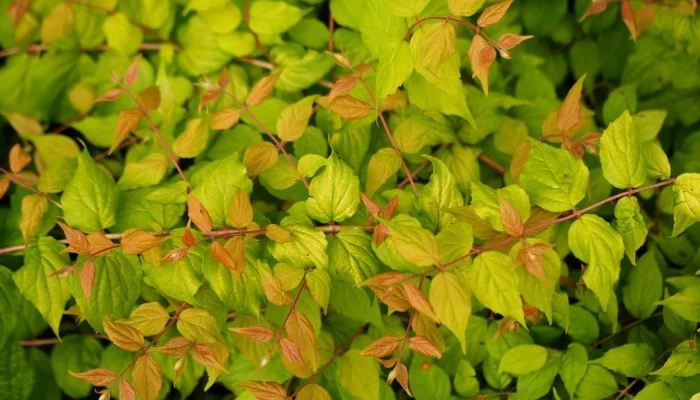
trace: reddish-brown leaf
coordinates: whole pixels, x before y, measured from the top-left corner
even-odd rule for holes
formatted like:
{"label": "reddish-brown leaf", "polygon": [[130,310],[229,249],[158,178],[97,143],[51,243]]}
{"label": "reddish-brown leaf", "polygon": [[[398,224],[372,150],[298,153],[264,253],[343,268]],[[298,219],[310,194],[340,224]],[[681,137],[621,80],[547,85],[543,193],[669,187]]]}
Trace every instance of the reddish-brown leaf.
{"label": "reddish-brown leaf", "polygon": [[109,318],[105,318],[103,322],[103,328],[110,341],[119,347],[125,350],[134,352],[142,348],[144,344],[144,335],[135,328],[129,325],[116,322],[112,322]]}
{"label": "reddish-brown leaf", "polygon": [[138,93],[137,98],[138,102],[144,109],[149,110],[153,110],[158,108],[160,104],[161,100],[161,95],[159,87],[154,85],[149,87]]}
{"label": "reddish-brown leaf", "polygon": [[592,15],[600,14],[605,11],[610,0],[593,0],[590,6],[585,12],[579,21],[580,22]]}
{"label": "reddish-brown leaf", "polygon": [[496,52],[494,48],[489,45],[481,35],[476,35],[473,39],[468,54],[472,65],[473,77],[478,77],[481,82],[485,94],[488,95],[488,72],[489,68],[495,59],[496,57]]}
{"label": "reddish-brown leaf", "polygon": [[501,221],[507,233],[513,237],[520,237],[523,233],[524,225],[522,217],[517,209],[512,205],[500,194],[498,196],[500,216]]}
{"label": "reddish-brown leaf", "polygon": [[196,240],[192,232],[191,228],[187,225],[183,234],[182,238],[182,242],[185,246],[189,247],[193,246],[196,242]]}
{"label": "reddish-brown leaf", "polygon": [[399,311],[406,311],[412,307],[408,300],[404,288],[401,286],[392,286],[390,287],[371,287],[372,291],[378,296],[380,300],[392,308]]}
{"label": "reddish-brown leaf", "polygon": [[10,182],[11,181],[7,178],[4,178],[0,177],[0,198],[2,198],[6,193],[9,188]]}
{"label": "reddish-brown leaf", "polygon": [[183,337],[179,336],[171,339],[162,346],[156,347],[151,351],[163,353],[171,357],[181,357],[185,356],[193,344]]}
{"label": "reddish-brown leaf", "polygon": [[17,173],[21,171],[25,166],[31,162],[31,156],[23,150],[21,144],[15,144],[11,149],[9,156],[9,162],[10,168],[13,172]]}
{"label": "reddish-brown leaf", "polygon": [[183,259],[187,256],[189,249],[190,248],[179,248],[171,250],[161,259],[161,262],[175,262],[179,261]]}
{"label": "reddish-brown leaf", "polygon": [[410,304],[413,308],[434,320],[438,320],[435,315],[429,302],[425,297],[420,290],[412,281],[408,281],[405,285],[404,288],[407,298]]}
{"label": "reddish-brown leaf", "polygon": [[230,80],[229,75],[227,67],[223,68],[222,72],[218,80],[218,86],[222,88],[224,88],[229,85]]}
{"label": "reddish-brown leaf", "polygon": [[600,142],[601,134],[595,133],[588,133],[581,139],[581,143],[585,148],[588,151],[592,154],[597,155],[598,153],[598,147]]}
{"label": "reddish-brown leaf", "polygon": [[81,373],[77,373],[70,371],[69,372],[73,377],[84,380],[94,386],[105,386],[111,383],[118,375],[109,370],[105,368],[97,368],[95,369],[89,370]]}
{"label": "reddish-brown leaf", "polygon": [[210,367],[225,373],[227,372],[226,368],[218,361],[214,352],[208,345],[198,344],[194,344],[194,350],[192,354],[194,360],[198,363],[206,367]]}
{"label": "reddish-brown leaf", "polygon": [[251,381],[238,384],[238,386],[249,392],[260,400],[287,400],[286,389],[281,384],[274,382],[269,382]]}
{"label": "reddish-brown leaf", "polygon": [[122,89],[114,88],[116,89],[110,89],[104,92],[101,96],[96,99],[96,102],[109,102],[117,100],[120,96],[124,93]]}
{"label": "reddish-brown leaf", "polygon": [[241,114],[241,110],[233,107],[228,107],[230,108],[225,108],[218,111],[213,114],[210,119],[210,128],[214,130],[225,130],[230,129],[237,124],[240,118]]}
{"label": "reddish-brown leaf", "polygon": [[288,361],[295,364],[303,366],[306,365],[302,355],[299,347],[296,343],[291,340],[287,338],[280,339],[280,345],[282,356]]}
{"label": "reddish-brown leaf", "polygon": [[398,284],[402,282],[405,278],[404,274],[397,272],[384,272],[386,273],[381,273],[373,277],[366,280],[359,285],[364,286],[372,286],[376,287],[381,286],[393,286]]}
{"label": "reddish-brown leaf", "polygon": [[256,83],[251,90],[246,100],[246,104],[249,106],[255,106],[261,104],[265,99],[271,95],[279,77],[279,73],[273,73],[263,78]]}
{"label": "reddish-brown leaf", "polygon": [[631,37],[635,42],[639,33],[637,29],[634,11],[631,5],[630,0],[622,0],[621,5],[621,13],[623,21],[627,27],[630,32]]}
{"label": "reddish-brown leaf", "polygon": [[58,225],[61,227],[68,242],[69,246],[69,251],[75,252],[79,254],[90,254],[90,245],[86,235],[74,228],[70,227],[62,222],[58,221]]}
{"label": "reddish-brown leaf", "polygon": [[102,257],[106,256],[109,252],[115,248],[114,243],[107,237],[105,233],[101,231],[97,231],[87,235],[87,239],[90,247],[90,253],[97,257]]}
{"label": "reddish-brown leaf", "polygon": [[231,331],[242,335],[253,341],[260,343],[266,343],[273,339],[274,333],[270,328],[263,326],[252,326],[248,327],[233,327],[228,329]]}
{"label": "reddish-brown leaf", "polygon": [[150,233],[142,230],[130,228],[123,232],[121,243],[121,248],[124,253],[128,254],[137,255],[157,246],[161,243],[161,239]]}
{"label": "reddish-brown leaf", "polygon": [[578,125],[581,119],[581,100],[583,84],[586,77],[585,73],[572,87],[565,98],[557,114],[556,126],[562,134],[568,134],[571,129]]}
{"label": "reddish-brown leaf", "polygon": [[516,255],[515,265],[518,266],[523,265],[527,272],[544,282],[549,281],[544,271],[544,265],[543,254],[548,250],[554,246],[546,243],[539,243],[532,245],[524,242],[521,248]]}
{"label": "reddish-brown leaf", "polygon": [[635,11],[635,23],[637,30],[637,36],[649,29],[655,18],[656,8],[649,3],[645,3]]}
{"label": "reddish-brown leaf", "polygon": [[119,390],[119,400],[137,400],[137,397],[135,389],[133,385],[125,379],[122,379],[120,383]]}
{"label": "reddish-brown leaf", "polygon": [[96,275],[96,265],[92,260],[88,260],[88,261],[84,263],[83,267],[80,273],[80,284],[88,304],[91,302],[91,297],[95,281]]}
{"label": "reddish-brown leaf", "polygon": [[288,305],[292,304],[292,298],[282,289],[282,285],[279,279],[275,277],[269,272],[262,272],[261,277],[262,285],[266,296],[271,303],[281,306]]}
{"label": "reddish-brown leaf", "polygon": [[409,345],[410,349],[428,357],[441,359],[442,353],[438,347],[431,341],[425,337],[421,336],[414,336],[409,339]]}
{"label": "reddish-brown leaf", "polygon": [[401,343],[401,339],[397,337],[393,336],[383,336],[362,350],[361,355],[366,356],[380,358],[387,356],[391,354],[398,348]]}
{"label": "reddish-brown leaf", "polygon": [[201,109],[207,104],[215,100],[221,95],[221,91],[217,89],[213,89],[215,90],[209,90],[204,93],[203,94],[198,106],[198,109],[201,113]]}
{"label": "reddish-brown leaf", "polygon": [[59,276],[60,279],[64,279],[68,277],[69,276],[75,276],[77,272],[76,267],[74,266],[66,266],[61,268],[53,273],[49,274],[48,277]]}
{"label": "reddish-brown leaf", "polygon": [[238,269],[232,256],[228,252],[224,246],[218,242],[214,241],[211,246],[210,250],[212,257],[227,268],[232,271],[237,271]]}
{"label": "reddish-brown leaf", "polygon": [[513,1],[514,0],[506,0],[495,4],[485,9],[479,18],[477,24],[481,27],[486,27],[498,23],[503,17],[509,8]]}
{"label": "reddish-brown leaf", "polygon": [[137,128],[143,115],[139,109],[125,109],[120,112],[117,122],[114,139],[109,150],[110,154],[117,149],[120,144]]}
{"label": "reddish-brown leaf", "polygon": [[531,35],[522,35],[508,34],[504,34],[499,38],[498,45],[501,56],[507,59],[511,59],[510,54],[507,50],[509,50],[515,47],[524,41],[535,37]]}
{"label": "reddish-brown leaf", "polygon": [[381,211],[382,210],[380,206],[369,198],[365,193],[361,193],[361,198],[363,203],[370,214],[371,215],[377,217]]}
{"label": "reddish-brown leaf", "polygon": [[199,229],[202,233],[207,234],[212,231],[212,221],[210,216],[208,212],[197,198],[191,193],[188,196],[187,204],[188,208],[188,216],[192,221]]}
{"label": "reddish-brown leaf", "polygon": [[341,95],[332,99],[326,98],[319,98],[318,102],[327,109],[347,120],[355,120],[364,118],[369,115],[370,112],[374,110],[372,106],[350,95]]}
{"label": "reddish-brown leaf", "polygon": [[409,381],[408,372],[406,367],[402,362],[398,362],[392,371],[388,374],[387,381],[390,385],[396,379],[402,387],[407,393],[411,398],[412,396],[409,386]]}
{"label": "reddish-brown leaf", "polygon": [[353,89],[357,84],[360,80],[355,76],[351,75],[347,75],[340,78],[334,82],[333,87],[328,95],[329,98],[332,99],[339,96],[347,93]]}
{"label": "reddish-brown leaf", "polygon": [[162,373],[159,365],[150,355],[146,354],[138,359],[134,365],[132,375],[136,392],[145,400],[155,400],[157,397],[162,385]]}
{"label": "reddish-brown leaf", "polygon": [[125,73],[125,83],[130,86],[134,83],[138,75],[140,60],[141,62],[141,57],[142,56],[138,55],[137,56],[132,63],[127,69]]}

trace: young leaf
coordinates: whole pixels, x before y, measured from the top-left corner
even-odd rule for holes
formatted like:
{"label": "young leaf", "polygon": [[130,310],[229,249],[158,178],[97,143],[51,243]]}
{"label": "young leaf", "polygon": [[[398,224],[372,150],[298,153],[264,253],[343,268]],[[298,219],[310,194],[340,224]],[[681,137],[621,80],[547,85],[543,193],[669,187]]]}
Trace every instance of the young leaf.
{"label": "young leaf", "polygon": [[556,124],[557,127],[562,134],[570,134],[570,131],[580,123],[581,119],[581,102],[583,83],[586,77],[585,74],[579,78],[569,91],[557,113]]}
{"label": "young leaf", "polygon": [[195,361],[203,366],[212,368],[219,371],[226,373],[227,371],[225,367],[217,360],[216,356],[213,351],[209,346],[200,344],[195,344],[193,347],[193,351],[192,356]]}
{"label": "young leaf", "polygon": [[40,232],[42,221],[48,210],[49,206],[48,200],[44,197],[36,194],[30,194],[22,197],[21,214],[21,219],[19,225],[20,230],[25,241],[33,238]]}
{"label": "young leaf", "polygon": [[506,0],[501,2],[497,3],[486,8],[479,18],[477,24],[481,27],[486,27],[498,23],[503,17],[514,0]]}
{"label": "young leaf", "polygon": [[211,117],[209,121],[209,128],[213,130],[226,130],[230,129],[237,124],[240,118],[241,114],[241,110],[233,107],[229,107],[220,110],[214,113]]}
{"label": "young leaf", "polygon": [[77,373],[72,371],[68,371],[70,375],[76,378],[85,380],[94,386],[105,386],[111,383],[118,375],[109,370],[105,368],[97,368],[95,369],[89,370],[81,373]]}
{"label": "young leaf", "polygon": [[23,170],[31,161],[31,156],[23,150],[20,144],[16,144],[10,149],[9,160],[10,168],[12,172],[17,173]]}
{"label": "young leaf", "polygon": [[274,88],[279,78],[279,73],[273,73],[258,81],[253,87],[245,101],[248,106],[255,106],[261,104],[265,99],[271,95]]}
{"label": "young leaf", "polygon": [[438,358],[438,359],[442,357],[442,353],[438,347],[432,342],[428,339],[422,336],[414,336],[409,339],[409,345],[410,349],[416,352],[431,358]]}
{"label": "young leaf", "polygon": [[463,275],[449,272],[441,272],[432,280],[429,297],[433,309],[439,321],[449,329],[457,338],[461,345],[462,352],[465,352],[467,344],[466,337],[467,328],[472,309],[471,292],[468,282],[466,282]]}
{"label": "young leaf", "polygon": [[624,197],[618,201],[615,207],[615,219],[613,226],[617,232],[621,235],[625,246],[625,251],[632,264],[635,264],[636,251],[645,243],[648,231],[646,224],[641,212],[637,198],[632,196]]}
{"label": "young leaf", "polygon": [[398,348],[402,341],[400,338],[393,336],[384,336],[363,349],[361,353],[363,356],[379,358],[385,357],[390,355]]}
{"label": "young leaf", "polygon": [[604,176],[613,186],[623,189],[639,187],[645,182],[646,176],[642,151],[641,141],[629,111],[625,112],[605,129],[600,140],[600,157]]}
{"label": "young leaf", "polygon": [[365,191],[367,196],[370,198],[374,196],[375,192],[392,176],[401,168],[401,157],[391,148],[383,148],[374,154],[370,159],[367,169],[368,172]]}
{"label": "young leaf", "polygon": [[184,338],[191,342],[202,344],[210,344],[220,340],[221,336],[216,321],[207,311],[190,307],[182,312],[177,322],[177,328]]}
{"label": "young leaf", "polygon": [[136,255],[141,254],[157,246],[161,243],[162,239],[157,237],[151,233],[136,229],[131,228],[126,230],[123,234],[120,242],[122,251],[126,254],[131,254]]}
{"label": "young leaf", "polygon": [[252,326],[248,327],[233,327],[228,329],[231,331],[242,335],[253,341],[261,343],[266,343],[273,339],[274,333],[270,328],[263,326]]}
{"label": "young leaf", "polygon": [[108,318],[103,319],[103,328],[110,341],[122,349],[133,352],[137,351],[143,347],[144,343],[144,338],[143,334],[133,327],[129,325],[117,322],[113,322]]}
{"label": "young leaf", "polygon": [[288,142],[292,142],[302,137],[308,126],[309,120],[313,112],[313,105],[315,100],[315,96],[309,96],[289,106],[283,110],[277,122],[277,133],[281,139]]}
{"label": "young leaf", "polygon": [[83,264],[80,274],[80,284],[88,304],[90,303],[91,298],[97,272],[95,263],[89,260]]}
{"label": "young leaf", "polygon": [[192,221],[199,229],[202,233],[206,234],[212,231],[212,220],[208,212],[204,207],[200,201],[191,193],[188,196],[187,202],[188,216]]}
{"label": "young leaf", "polygon": [[146,354],[138,359],[134,365],[132,375],[136,392],[145,400],[155,400],[157,397],[162,385],[163,381],[161,369],[158,363],[150,355]]}
{"label": "young leaf", "polygon": [[272,143],[266,142],[262,142],[251,145],[246,151],[244,157],[244,164],[250,177],[255,177],[266,171],[271,170],[278,161],[279,153],[277,148]]}
{"label": "young leaf", "polygon": [[209,124],[201,118],[195,118],[189,121],[188,121],[183,132],[178,136],[173,144],[173,152],[178,156],[184,158],[192,158],[196,157],[205,150],[209,137]]}
{"label": "young leaf", "polygon": [[359,180],[351,168],[334,153],[328,158],[328,164],[323,171],[314,177],[310,184],[309,197],[306,203],[309,216],[322,223],[335,222],[340,222],[352,216],[358,208],[360,197]]}
{"label": "young leaf", "polygon": [[177,336],[167,341],[164,345],[152,348],[152,351],[162,353],[167,355],[171,357],[182,357],[186,355],[192,346],[191,342],[180,336]]}
{"label": "young leaf", "polygon": [[148,302],[140,305],[132,311],[126,323],[136,328],[145,336],[154,336],[160,333],[170,319],[170,316],[166,310],[157,302]]}
{"label": "young leaf", "polygon": [[139,124],[143,115],[139,109],[127,109],[121,111],[118,118],[114,137],[109,152],[110,153],[114,152],[124,140],[128,137],[131,132],[135,131]]}
{"label": "young leaf", "polygon": [[240,387],[254,395],[257,399],[264,400],[286,400],[287,396],[285,388],[277,382],[261,382],[249,381],[237,385]]}
{"label": "young leaf", "polygon": [[[488,71],[491,65],[495,60],[496,56],[496,52],[494,48],[489,45],[481,35],[476,35],[473,39],[469,51],[469,56],[473,73],[473,77],[478,77],[482,85],[484,93],[488,96]],[[511,2],[513,0],[507,0],[507,2]]]}
{"label": "young leaf", "polygon": [[513,263],[511,258],[503,254],[494,251],[490,251],[479,255],[474,261],[474,265],[470,272],[470,284],[475,297],[484,305],[495,312],[512,318],[524,325],[525,324],[521,301],[517,275],[512,273]]}
{"label": "young leaf", "polygon": [[373,110],[372,106],[350,95],[343,95],[332,99],[318,98],[317,101],[324,107],[343,118],[349,120],[356,120],[364,118]]}

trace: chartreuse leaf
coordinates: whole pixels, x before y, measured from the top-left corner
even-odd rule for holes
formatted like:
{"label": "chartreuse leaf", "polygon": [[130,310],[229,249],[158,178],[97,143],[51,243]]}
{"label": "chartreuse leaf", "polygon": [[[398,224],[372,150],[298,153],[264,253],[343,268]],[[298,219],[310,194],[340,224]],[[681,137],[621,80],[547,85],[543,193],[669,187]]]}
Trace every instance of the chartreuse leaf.
{"label": "chartreuse leaf", "polygon": [[423,9],[427,6],[430,1],[428,0],[396,0],[396,1],[388,3],[387,4],[392,13],[402,17],[412,17],[420,14]]}
{"label": "chartreuse leaf", "polygon": [[606,128],[600,140],[600,155],[604,178],[615,187],[624,189],[642,186],[646,178],[641,140],[635,126],[629,111],[626,111]]}
{"label": "chartreuse leaf", "polygon": [[583,278],[587,285],[597,296],[604,309],[608,309],[608,304],[613,288],[619,277],[621,259],[624,255],[624,243],[622,237],[603,219],[595,215],[583,215],[579,220],[575,221],[569,229],[568,238],[569,245],[574,254],[578,258],[587,264]]}
{"label": "chartreuse leaf", "polygon": [[506,232],[501,220],[499,200],[499,195],[517,210],[521,216],[522,221],[527,221],[530,215],[530,202],[527,194],[523,189],[516,185],[510,185],[496,190],[484,184],[474,181],[471,186],[471,197],[472,201],[471,206],[479,217],[493,226],[493,228],[501,232]]}
{"label": "chartreuse leaf", "polygon": [[381,268],[381,264],[372,250],[372,239],[367,233],[358,228],[344,229],[336,235],[328,237],[328,257],[329,273],[335,278],[353,284],[358,284],[377,274]]}
{"label": "chartreuse leaf", "polygon": [[427,218],[428,228],[435,231],[440,231],[454,220],[454,216],[445,210],[447,209],[460,206],[464,204],[464,200],[453,176],[445,164],[439,159],[432,157],[426,157],[432,162],[434,171],[427,185],[422,188],[419,199],[421,206],[423,215]]}
{"label": "chartreuse leaf", "polygon": [[677,177],[673,188],[675,196],[675,200],[673,212],[674,216],[674,220],[673,235],[674,237],[685,231],[689,227],[696,222],[700,220],[700,174],[692,173],[686,173]]}
{"label": "chartreuse leaf", "polygon": [[68,225],[88,233],[108,228],[116,223],[116,211],[119,194],[113,180],[94,161],[86,150],[79,155],[77,169],[71,180],[66,186],[61,198],[61,204],[63,208],[63,217]]}
{"label": "chartreuse leaf", "polygon": [[585,373],[576,388],[575,394],[577,398],[588,399],[602,399],[607,398],[618,392],[618,387],[617,382],[614,375],[601,366],[596,364],[589,364],[586,369]]}
{"label": "chartreuse leaf", "polygon": [[385,223],[389,229],[395,250],[402,257],[411,263],[421,266],[437,265],[440,261],[438,245],[435,236],[429,231],[419,226],[404,224],[398,224],[394,221]]}
{"label": "chartreuse leaf", "polygon": [[526,162],[520,176],[520,184],[527,193],[533,203],[548,211],[559,212],[573,209],[585,196],[588,184],[589,171],[581,159],[576,158],[564,149],[558,149],[535,140],[530,140],[531,149]]}
{"label": "chartreuse leaf", "polygon": [[470,16],[474,14],[481,9],[484,3],[484,0],[448,0],[448,5],[451,13],[455,15]]}
{"label": "chartreuse leaf", "polygon": [[393,148],[382,148],[370,158],[367,170],[366,193],[368,197],[372,198],[376,191],[390,179],[401,167],[401,158]]}
{"label": "chartreuse leaf", "polygon": [[650,250],[639,259],[637,264],[627,277],[627,281],[622,290],[622,298],[626,309],[635,317],[639,319],[644,319],[651,315],[657,306],[656,303],[663,295],[663,276],[658,266],[656,259],[656,255],[654,250]]}
{"label": "chartreuse leaf", "polygon": [[672,386],[664,382],[658,381],[645,385],[643,389],[635,395],[635,400],[653,400],[660,399],[677,400],[679,399],[676,393],[673,389]]}
{"label": "chartreuse leaf", "polygon": [[651,348],[645,344],[629,343],[609,350],[600,358],[593,361],[593,363],[599,364],[607,368],[612,371],[620,373],[628,377],[642,377],[648,375],[654,368],[654,354]]}
{"label": "chartreuse leaf", "polygon": [[588,356],[585,347],[578,343],[570,343],[562,361],[562,365],[559,373],[567,391],[572,398],[580,381],[586,373],[588,361]]}
{"label": "chartreuse leaf", "polygon": [[359,398],[371,400],[380,400],[379,364],[369,357],[362,356],[359,350],[350,350],[342,355],[337,361],[336,370],[336,378],[339,384],[340,388],[352,398]]}
{"label": "chartreuse leaf", "polygon": [[700,374],[700,351],[694,346],[690,347],[688,341],[680,344],[672,353],[670,358],[664,363],[663,367],[651,373],[653,375],[679,377],[691,377]]}
{"label": "chartreuse leaf", "polygon": [[646,176],[648,180],[659,179],[669,179],[671,175],[671,168],[668,157],[660,145],[660,144],[655,141],[642,142],[642,147],[646,169]]}
{"label": "chartreuse leaf", "polygon": [[700,283],[695,283],[682,289],[682,290],[674,295],[656,303],[669,308],[681,317],[692,322],[700,322]]}
{"label": "chartreuse leaf", "polygon": [[[519,266],[516,271],[518,278],[519,289],[523,297],[528,304],[537,308],[543,312],[551,323],[554,317],[554,306],[553,302],[556,288],[561,274],[561,260],[555,251],[551,247],[541,255],[542,259],[542,267],[544,272],[545,280],[539,278],[526,270],[525,266]],[[523,243],[521,242],[513,246],[510,255],[512,259],[516,259],[518,253],[522,247]],[[535,239],[527,239],[526,243],[529,245],[542,244],[542,241]]]}
{"label": "chartreuse leaf", "polygon": [[501,358],[498,369],[501,372],[509,373],[513,375],[520,376],[536,371],[544,365],[547,359],[547,348],[538,345],[524,344],[510,348]]}
{"label": "chartreuse leaf", "polygon": [[80,372],[98,367],[103,350],[100,344],[96,339],[90,338],[86,338],[76,335],[71,335],[66,337],[52,349],[51,356],[51,366],[58,385],[61,390],[68,395],[74,398],[81,398],[86,397],[90,394],[92,385],[85,381],[70,375],[69,371]]}
{"label": "chartreuse leaf", "polygon": [[143,39],[143,32],[131,23],[126,15],[122,13],[116,13],[106,18],[103,26],[107,41],[108,46],[126,56],[134,54],[138,49]]}
{"label": "chartreuse leaf", "polygon": [[457,338],[461,344],[462,352],[466,352],[467,343],[466,338],[466,332],[472,309],[471,291],[465,275],[460,273],[442,272],[437,275],[431,282],[429,300],[439,321],[449,329]]}
{"label": "chartreuse leaf", "polygon": [[413,60],[411,56],[409,43],[402,41],[397,43],[396,48],[381,55],[377,68],[376,91],[378,101],[380,101],[396,91],[410,76],[413,71]]}
{"label": "chartreuse leaf", "polygon": [[511,258],[498,252],[490,251],[479,255],[470,269],[470,282],[472,290],[475,296],[483,305],[499,314],[510,317],[525,325],[521,299],[518,287],[519,281],[517,275],[513,273],[513,262]]}
{"label": "chartreuse leaf", "polygon": [[4,398],[28,400],[31,396],[32,390],[39,378],[36,373],[27,357],[27,350],[18,342],[7,346],[0,353],[0,391]]}
{"label": "chartreuse leaf", "polygon": [[408,379],[413,397],[417,400],[445,400],[450,399],[451,387],[449,376],[445,370],[436,364],[431,365],[422,363],[415,357],[409,369],[409,374]]}
{"label": "chartreuse leaf", "polygon": [[235,154],[224,159],[211,162],[200,169],[193,176],[191,180],[194,196],[200,201],[211,217],[212,221],[214,225],[225,225],[233,197],[238,188],[249,194],[252,190],[252,182],[248,177],[244,166]]}
{"label": "chartreuse leaf", "polygon": [[67,301],[70,297],[69,283],[56,276],[48,276],[69,265],[70,260],[66,254],[60,254],[66,247],[50,237],[40,238],[37,246],[28,247],[25,251],[24,266],[15,272],[14,280],[22,295],[30,301],[41,314],[57,336],[60,321]]}
{"label": "chartreuse leaf", "polygon": [[321,172],[312,179],[309,192],[310,196],[306,203],[309,216],[322,223],[339,222],[351,217],[357,209],[360,199],[359,179],[350,167],[346,164],[334,153],[329,158],[328,163]]}
{"label": "chartreuse leaf", "polygon": [[647,236],[648,230],[640,209],[638,201],[636,197],[630,196],[621,198],[617,203],[615,209],[615,219],[613,226],[617,232],[621,235],[624,243],[627,256],[634,265],[636,257],[636,252],[644,243]]}
{"label": "chartreuse leaf", "polygon": [[11,271],[5,267],[0,266],[0,348],[4,348],[5,344],[14,332],[15,327],[18,321],[16,306],[15,305],[19,299],[17,289],[13,280]]}
{"label": "chartreuse leaf", "polygon": [[328,256],[325,249],[328,247],[328,242],[324,233],[305,225],[296,225],[288,224],[283,221],[282,226],[290,233],[294,240],[281,243],[275,242],[270,249],[273,257],[279,262],[287,263],[301,268],[312,267],[320,268],[324,269],[328,268]]}
{"label": "chartreuse leaf", "polygon": [[258,1],[251,4],[249,20],[250,28],[254,33],[269,35],[281,34],[296,24],[304,16],[305,11],[295,6],[289,4],[283,1]]}

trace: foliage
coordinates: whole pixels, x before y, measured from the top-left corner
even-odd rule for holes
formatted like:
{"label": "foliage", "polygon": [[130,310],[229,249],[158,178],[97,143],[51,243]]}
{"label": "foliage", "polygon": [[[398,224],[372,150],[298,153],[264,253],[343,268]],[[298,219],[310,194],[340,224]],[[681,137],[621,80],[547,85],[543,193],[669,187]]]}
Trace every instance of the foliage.
{"label": "foliage", "polygon": [[694,0],[495,1],[475,0],[0,0],[1,22],[0,111],[3,117],[0,223],[0,399],[98,398],[103,399],[230,398],[271,400],[512,398],[599,399],[696,399],[700,388],[700,355],[695,334],[700,317],[700,163],[700,73],[700,24]]}

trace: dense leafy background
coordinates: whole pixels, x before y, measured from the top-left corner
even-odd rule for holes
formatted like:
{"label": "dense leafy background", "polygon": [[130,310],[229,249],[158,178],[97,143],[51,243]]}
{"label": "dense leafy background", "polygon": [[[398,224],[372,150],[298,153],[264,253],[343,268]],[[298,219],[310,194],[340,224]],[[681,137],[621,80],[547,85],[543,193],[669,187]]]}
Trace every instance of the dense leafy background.
{"label": "dense leafy background", "polygon": [[0,110],[1,114],[0,239],[0,399],[97,398],[92,382],[105,397],[138,398],[382,399],[438,400],[464,398],[696,399],[700,389],[700,353],[695,344],[700,313],[700,179],[700,24],[694,0],[608,1],[520,0],[498,3],[480,0],[32,0],[0,0]]}

